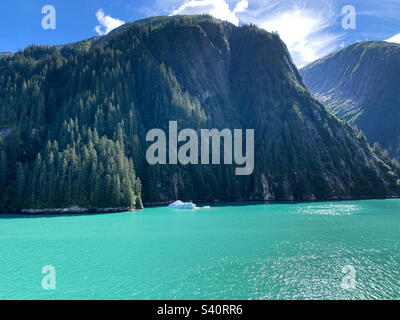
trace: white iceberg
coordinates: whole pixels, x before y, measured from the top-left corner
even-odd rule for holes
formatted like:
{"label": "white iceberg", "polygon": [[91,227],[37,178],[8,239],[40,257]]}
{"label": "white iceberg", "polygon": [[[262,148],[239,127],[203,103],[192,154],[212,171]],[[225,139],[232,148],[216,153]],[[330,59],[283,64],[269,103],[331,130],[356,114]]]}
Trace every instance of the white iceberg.
{"label": "white iceberg", "polygon": [[168,208],[175,209],[195,209],[196,207],[195,203],[189,202],[186,203],[179,200],[175,202],[169,205]]}

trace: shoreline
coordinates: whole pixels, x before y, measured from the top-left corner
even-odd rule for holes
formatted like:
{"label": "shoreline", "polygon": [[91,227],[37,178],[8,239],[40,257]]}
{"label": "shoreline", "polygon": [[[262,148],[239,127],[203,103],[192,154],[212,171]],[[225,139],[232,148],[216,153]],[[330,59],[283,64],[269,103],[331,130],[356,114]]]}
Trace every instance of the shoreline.
{"label": "shoreline", "polygon": [[[174,202],[173,200],[169,201],[152,203],[145,203],[144,208],[140,209],[126,207],[106,208],[82,208],[78,207],[62,208],[27,209],[16,210],[14,209],[0,209],[0,215],[5,214],[14,214],[30,216],[49,215],[49,216],[66,215],[81,215],[100,214],[111,213],[136,212],[148,208],[166,206]],[[358,201],[367,200],[377,200],[400,199],[400,196],[390,196],[386,197],[366,197],[352,198],[334,199],[312,200],[247,200],[225,201],[219,200],[209,201],[205,200],[197,201],[187,200],[197,204],[211,204],[224,206],[224,204],[239,205],[245,203],[257,205],[258,204],[284,204],[309,203],[332,202]]]}
{"label": "shoreline", "polygon": [[33,209],[25,209],[17,210],[13,209],[11,210],[1,209],[0,214],[17,214],[30,216],[47,215],[55,216],[56,215],[87,215],[94,214],[111,213],[132,212],[136,212],[138,209],[127,207],[105,208],[89,208],[71,207],[69,208],[55,208]]}

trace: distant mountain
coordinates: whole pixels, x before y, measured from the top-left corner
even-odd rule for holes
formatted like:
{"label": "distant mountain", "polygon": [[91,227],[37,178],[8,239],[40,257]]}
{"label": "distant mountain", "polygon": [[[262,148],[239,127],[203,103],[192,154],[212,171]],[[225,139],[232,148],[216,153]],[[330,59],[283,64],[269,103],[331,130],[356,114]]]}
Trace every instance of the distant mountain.
{"label": "distant mountain", "polygon": [[0,52],[0,58],[12,55],[12,52]]}
{"label": "distant mountain", "polygon": [[377,41],[366,41],[357,43],[336,52],[300,70],[304,80],[311,91],[318,98],[325,103],[334,114],[358,126],[365,134],[371,143],[378,142],[394,156],[400,159],[400,44]]}
{"label": "distant mountain", "polygon": [[[42,208],[78,205],[83,207],[140,206],[142,199],[146,203],[162,203],[174,200],[314,200],[398,196],[400,192],[399,168],[372,152],[365,139],[350,127],[327,112],[324,106],[311,96],[292,60],[285,45],[278,36],[252,26],[237,26],[205,16],[179,16],[154,18],[125,25],[106,36],[61,47],[32,47],[0,61],[0,127],[13,129],[0,142],[0,208]],[[255,129],[255,170],[251,176],[235,176],[236,165],[149,165],[145,158],[147,148],[146,133],[155,127],[167,131],[170,120],[178,121],[179,128]]]}

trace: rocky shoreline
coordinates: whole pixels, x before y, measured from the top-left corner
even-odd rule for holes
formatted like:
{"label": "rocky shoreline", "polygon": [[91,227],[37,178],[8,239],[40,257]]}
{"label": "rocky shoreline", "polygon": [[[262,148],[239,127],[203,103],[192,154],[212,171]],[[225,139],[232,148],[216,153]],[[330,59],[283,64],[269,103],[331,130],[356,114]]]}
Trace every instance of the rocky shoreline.
{"label": "rocky shoreline", "polygon": [[90,214],[107,213],[130,212],[135,212],[137,209],[128,207],[106,208],[88,208],[72,207],[70,208],[56,208],[34,209],[21,209],[18,213],[29,215],[45,215],[68,214]]}

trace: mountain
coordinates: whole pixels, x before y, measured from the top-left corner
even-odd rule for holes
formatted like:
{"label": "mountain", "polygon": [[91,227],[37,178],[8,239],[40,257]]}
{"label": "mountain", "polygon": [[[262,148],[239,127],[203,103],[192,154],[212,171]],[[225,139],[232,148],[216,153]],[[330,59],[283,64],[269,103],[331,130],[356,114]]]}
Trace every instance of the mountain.
{"label": "mountain", "polygon": [[[315,200],[399,196],[399,167],[373,152],[362,135],[326,111],[325,107],[310,95],[285,46],[278,36],[248,25],[239,27],[205,16],[178,16],[153,18],[125,25],[106,36],[62,47],[30,47],[0,61],[0,126],[9,132],[1,137],[0,180],[0,207],[8,209],[80,206],[101,208],[134,206],[140,207],[142,201],[149,204],[163,203],[178,199],[198,201],[267,200]],[[179,129],[255,129],[255,166],[253,175],[235,176],[235,165],[148,165],[145,152],[151,143],[145,141],[148,130],[159,128],[168,133],[169,121],[177,121]]]}
{"label": "mountain", "polygon": [[0,58],[10,56],[12,55],[12,52],[0,52]]}
{"label": "mountain", "polygon": [[364,133],[370,142],[377,142],[392,155],[400,159],[400,44],[377,41],[368,41],[354,44],[313,63],[300,71],[306,84],[315,96],[323,101],[334,114],[358,126]]}

